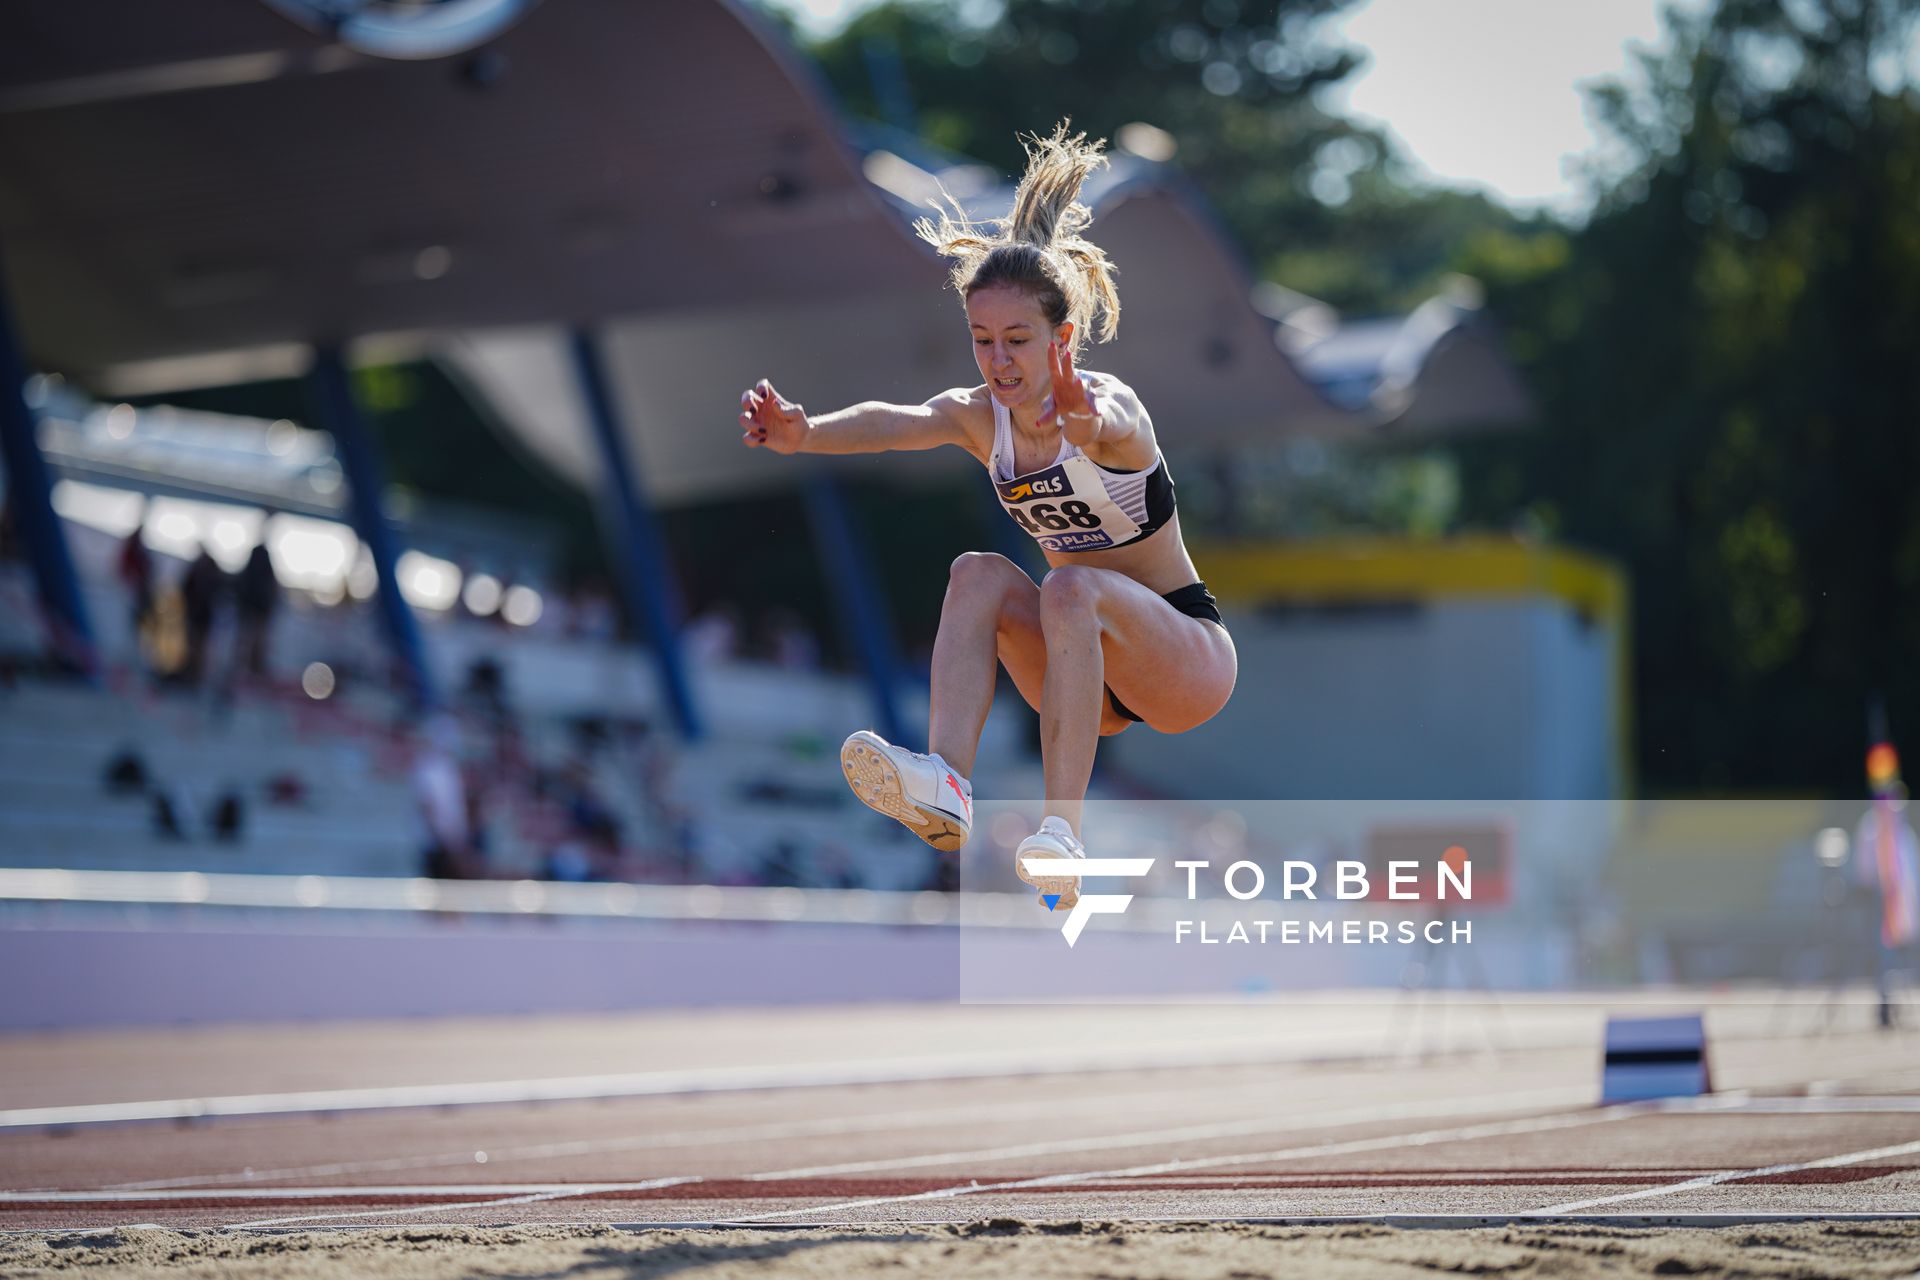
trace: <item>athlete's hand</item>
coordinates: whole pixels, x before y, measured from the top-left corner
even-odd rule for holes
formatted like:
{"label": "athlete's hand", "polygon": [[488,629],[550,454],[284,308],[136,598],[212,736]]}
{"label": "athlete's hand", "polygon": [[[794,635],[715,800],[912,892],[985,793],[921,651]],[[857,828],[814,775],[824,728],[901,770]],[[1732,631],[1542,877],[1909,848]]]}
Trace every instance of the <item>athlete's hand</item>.
{"label": "athlete's hand", "polygon": [[792,454],[801,449],[810,427],[804,408],[781,398],[768,380],[762,379],[741,396],[740,417],[744,443],[750,447],[765,447],[781,454]]}
{"label": "athlete's hand", "polygon": [[1052,388],[1047,406],[1039,421],[1045,427],[1060,426],[1067,441],[1077,447],[1084,447],[1099,437],[1101,422],[1099,410],[1087,381],[1075,372],[1071,350],[1058,340],[1049,343],[1048,358]]}

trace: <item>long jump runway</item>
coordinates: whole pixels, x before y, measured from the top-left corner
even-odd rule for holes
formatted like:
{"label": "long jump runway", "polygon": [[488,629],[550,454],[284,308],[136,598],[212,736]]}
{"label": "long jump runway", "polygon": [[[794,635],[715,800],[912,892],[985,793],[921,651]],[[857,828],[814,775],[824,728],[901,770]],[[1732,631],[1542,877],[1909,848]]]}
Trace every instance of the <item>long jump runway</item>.
{"label": "long jump runway", "polygon": [[1598,1107],[1601,1006],[1504,1002],[1499,1013],[1456,1007],[1446,1035],[1406,1038],[1390,1004],[1359,999],[1157,1009],[863,1008],[28,1036],[0,1040],[0,1228],[28,1232],[133,1227],[281,1229],[566,1224],[790,1227],[1020,1221],[1383,1221],[1436,1225],[1555,1219],[1713,1224],[1838,1215],[1920,1219],[1920,1036],[1796,1030],[1804,1012],[1756,998],[1708,1009],[1716,1094],[1671,1102]]}

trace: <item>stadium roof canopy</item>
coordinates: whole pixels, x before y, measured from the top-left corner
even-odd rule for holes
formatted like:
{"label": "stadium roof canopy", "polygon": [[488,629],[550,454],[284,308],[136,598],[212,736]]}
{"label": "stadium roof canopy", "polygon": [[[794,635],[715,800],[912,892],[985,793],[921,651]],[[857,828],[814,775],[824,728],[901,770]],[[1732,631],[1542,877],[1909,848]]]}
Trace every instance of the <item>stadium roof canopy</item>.
{"label": "stadium roof canopy", "polygon": [[[301,369],[309,344],[380,338],[444,352],[509,426],[563,470],[585,480],[597,467],[560,336],[572,325],[601,329],[639,468],[655,496],[672,499],[787,482],[789,463],[740,449],[732,421],[738,390],[762,374],[814,408],[868,398],[917,399],[976,378],[944,269],[907,225],[939,174],[881,145],[855,145],[808,66],[738,0],[636,5],[628,0],[546,0],[477,54],[414,61],[372,57],[288,20],[259,0],[157,5],[148,0],[10,0],[0,50],[0,246],[29,360],[108,390],[158,391]],[[1397,373],[1400,405],[1330,399],[1276,341],[1276,324],[1253,307],[1246,269],[1174,173],[1125,157],[1091,195],[1098,237],[1121,266],[1125,319],[1118,342],[1092,357],[1139,388],[1166,437],[1217,449],[1288,434],[1361,435],[1422,408],[1421,362]],[[1470,377],[1465,416],[1485,415]]]}

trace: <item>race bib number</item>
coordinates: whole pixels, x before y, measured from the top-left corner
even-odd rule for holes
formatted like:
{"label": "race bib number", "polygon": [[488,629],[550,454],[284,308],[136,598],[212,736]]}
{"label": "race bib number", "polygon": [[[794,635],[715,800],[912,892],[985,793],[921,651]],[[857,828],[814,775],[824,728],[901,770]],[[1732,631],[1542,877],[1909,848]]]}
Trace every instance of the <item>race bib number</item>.
{"label": "race bib number", "polygon": [[1061,551],[1089,550],[1114,545],[1114,539],[1103,529],[1101,517],[1088,502],[1074,496],[1074,487],[1064,464],[997,485],[1004,508],[1046,550]]}
{"label": "race bib number", "polygon": [[1080,552],[1122,545],[1140,533],[1139,523],[1111,498],[1099,470],[1083,455],[1074,455],[1044,470],[995,484],[999,499],[1011,517],[1048,552]]}

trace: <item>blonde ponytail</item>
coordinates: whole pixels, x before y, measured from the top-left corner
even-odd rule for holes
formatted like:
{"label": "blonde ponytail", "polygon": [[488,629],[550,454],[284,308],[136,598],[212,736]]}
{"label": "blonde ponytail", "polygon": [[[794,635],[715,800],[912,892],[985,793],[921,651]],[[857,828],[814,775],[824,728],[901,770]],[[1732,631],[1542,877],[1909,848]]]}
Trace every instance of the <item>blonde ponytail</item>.
{"label": "blonde ponytail", "polygon": [[951,281],[963,298],[987,287],[1013,286],[1031,293],[1052,325],[1073,321],[1076,348],[1097,322],[1099,341],[1110,341],[1116,331],[1120,307],[1112,264],[1102,249],[1082,234],[1092,224],[1092,211],[1077,199],[1085,180],[1107,162],[1103,141],[1089,142],[1084,133],[1069,134],[1065,120],[1046,139],[1034,134],[1022,140],[1028,163],[1007,218],[972,223],[957,204],[915,224],[916,233],[944,256],[956,259]]}

